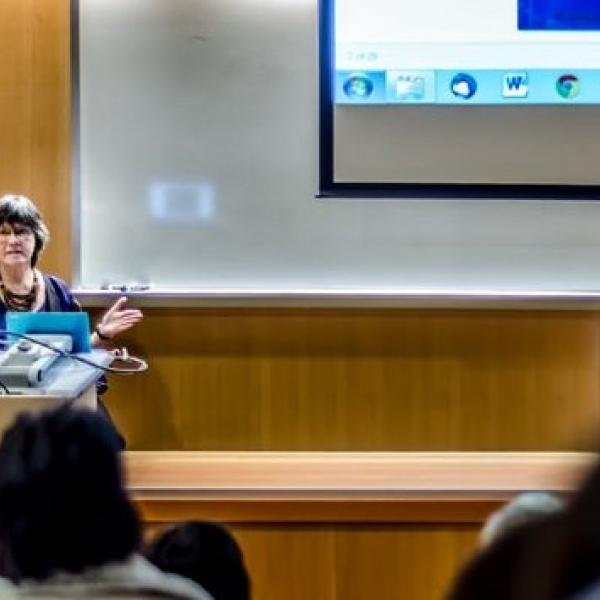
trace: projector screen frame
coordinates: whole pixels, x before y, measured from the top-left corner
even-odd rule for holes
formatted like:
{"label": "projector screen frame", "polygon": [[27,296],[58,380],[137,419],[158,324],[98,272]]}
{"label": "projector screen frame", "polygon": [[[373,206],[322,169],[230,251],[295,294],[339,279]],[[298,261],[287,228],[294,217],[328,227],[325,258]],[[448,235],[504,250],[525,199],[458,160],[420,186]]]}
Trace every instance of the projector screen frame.
{"label": "projector screen frame", "polygon": [[364,182],[338,181],[335,176],[334,74],[335,48],[335,0],[318,0],[318,32],[319,50],[318,54],[319,94],[319,152],[318,197],[326,199],[353,199],[411,198],[420,200],[431,199],[460,199],[471,200],[492,199],[533,200],[537,199],[572,200],[600,200],[600,185],[543,184],[535,183],[530,184],[483,183],[436,183],[416,181],[388,182]]}

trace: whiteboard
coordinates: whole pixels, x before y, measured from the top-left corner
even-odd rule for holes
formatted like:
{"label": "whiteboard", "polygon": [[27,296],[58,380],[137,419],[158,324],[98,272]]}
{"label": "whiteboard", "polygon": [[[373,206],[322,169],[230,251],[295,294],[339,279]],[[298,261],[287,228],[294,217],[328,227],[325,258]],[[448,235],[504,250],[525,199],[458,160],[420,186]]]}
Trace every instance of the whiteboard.
{"label": "whiteboard", "polygon": [[318,199],[318,24],[316,0],[80,0],[74,4],[74,190],[76,227],[75,289],[86,292],[124,285],[152,294],[245,296],[321,294],[353,296],[423,294],[600,294],[600,202],[559,200],[397,199]]}

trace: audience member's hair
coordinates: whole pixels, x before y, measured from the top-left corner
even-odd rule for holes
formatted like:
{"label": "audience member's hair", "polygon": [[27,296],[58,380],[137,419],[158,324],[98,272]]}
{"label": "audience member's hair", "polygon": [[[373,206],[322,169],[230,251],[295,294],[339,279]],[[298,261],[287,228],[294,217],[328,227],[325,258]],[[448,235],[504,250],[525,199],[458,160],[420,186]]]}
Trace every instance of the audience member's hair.
{"label": "audience member's hair", "polygon": [[[570,500],[567,510],[567,526],[557,546],[555,559],[549,573],[550,591],[546,597],[550,600],[555,600],[572,597],[594,584],[598,586],[600,582],[600,462],[597,461],[579,489]],[[600,598],[600,586],[593,597]]]}
{"label": "audience member's hair", "polygon": [[550,566],[554,563],[555,555],[566,525],[566,517],[564,511],[558,511],[531,520],[511,529],[500,536],[480,552],[475,553],[467,565],[459,572],[448,596],[448,600],[548,600],[547,592]]}
{"label": "audience member's hair", "polygon": [[449,598],[453,600],[472,600],[484,598],[488,600],[540,600],[545,586],[545,582],[540,582],[540,572],[545,573],[555,547],[555,538],[559,537],[563,527],[563,501],[558,497],[544,492],[527,492],[518,495],[489,517],[480,534],[480,543],[482,549],[458,575]]}
{"label": "audience member's hair", "polygon": [[481,552],[477,553],[459,574],[448,598],[454,600],[486,599],[491,600],[561,600],[572,599],[583,593],[582,598],[600,598],[600,510],[600,462],[598,462],[563,510],[533,520],[513,529],[500,537]]}
{"label": "audience member's hair", "polygon": [[487,520],[480,534],[480,545],[486,546],[515,528],[547,514],[552,514],[562,509],[564,505],[563,500],[557,495],[545,492],[524,492],[516,496],[509,502],[492,514]]}
{"label": "audience member's hair", "polygon": [[140,522],[123,486],[117,436],[108,423],[92,411],[64,407],[36,415],[22,414],[6,432],[0,444],[0,543],[3,574],[16,581],[23,579],[44,579],[58,572],[79,573],[87,568],[125,559],[138,548],[141,538]]}
{"label": "audience member's hair", "polygon": [[234,537],[226,527],[218,523],[201,521],[192,521],[176,525],[158,535],[147,547],[146,555],[149,560],[164,571],[181,575],[198,583],[212,595],[215,600],[248,600],[251,594],[250,590],[251,586],[242,551]]}

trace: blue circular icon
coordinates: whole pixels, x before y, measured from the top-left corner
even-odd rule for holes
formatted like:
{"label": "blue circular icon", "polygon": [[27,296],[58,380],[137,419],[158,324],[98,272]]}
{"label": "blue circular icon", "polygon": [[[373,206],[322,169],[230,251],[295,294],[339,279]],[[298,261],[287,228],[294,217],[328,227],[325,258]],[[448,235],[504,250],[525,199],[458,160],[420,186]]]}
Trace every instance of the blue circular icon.
{"label": "blue circular icon", "polygon": [[466,73],[458,73],[451,79],[450,89],[451,93],[456,97],[464,99],[469,99],[473,97],[477,90],[477,82],[472,76]]}
{"label": "blue circular icon", "polygon": [[567,99],[576,97],[581,92],[581,83],[578,77],[572,74],[563,74],[556,80],[556,90],[560,96]]}
{"label": "blue circular icon", "polygon": [[352,73],[346,80],[343,85],[343,90],[347,97],[354,99],[366,99],[372,94],[374,87],[373,82],[363,73]]}

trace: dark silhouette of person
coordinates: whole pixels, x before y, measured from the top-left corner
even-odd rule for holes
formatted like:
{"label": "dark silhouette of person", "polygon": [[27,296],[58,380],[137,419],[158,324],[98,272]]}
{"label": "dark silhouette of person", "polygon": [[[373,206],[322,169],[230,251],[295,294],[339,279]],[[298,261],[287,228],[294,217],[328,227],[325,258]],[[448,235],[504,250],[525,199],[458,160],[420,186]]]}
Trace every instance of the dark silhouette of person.
{"label": "dark silhouette of person", "polygon": [[20,597],[50,598],[64,600],[70,598],[141,598],[154,597],[209,600],[209,595],[199,586],[178,576],[164,574],[138,554],[141,543],[141,522],[124,486],[118,434],[106,419],[91,410],[62,406],[57,409],[36,414],[22,413],[6,431],[0,443],[0,566],[3,576],[14,582]]}
{"label": "dark silhouette of person", "polygon": [[198,583],[212,595],[215,600],[249,600],[251,596],[251,584],[241,548],[230,531],[222,524],[206,521],[188,521],[176,525],[158,535],[147,547],[145,553],[148,560],[164,571],[181,575]]}

